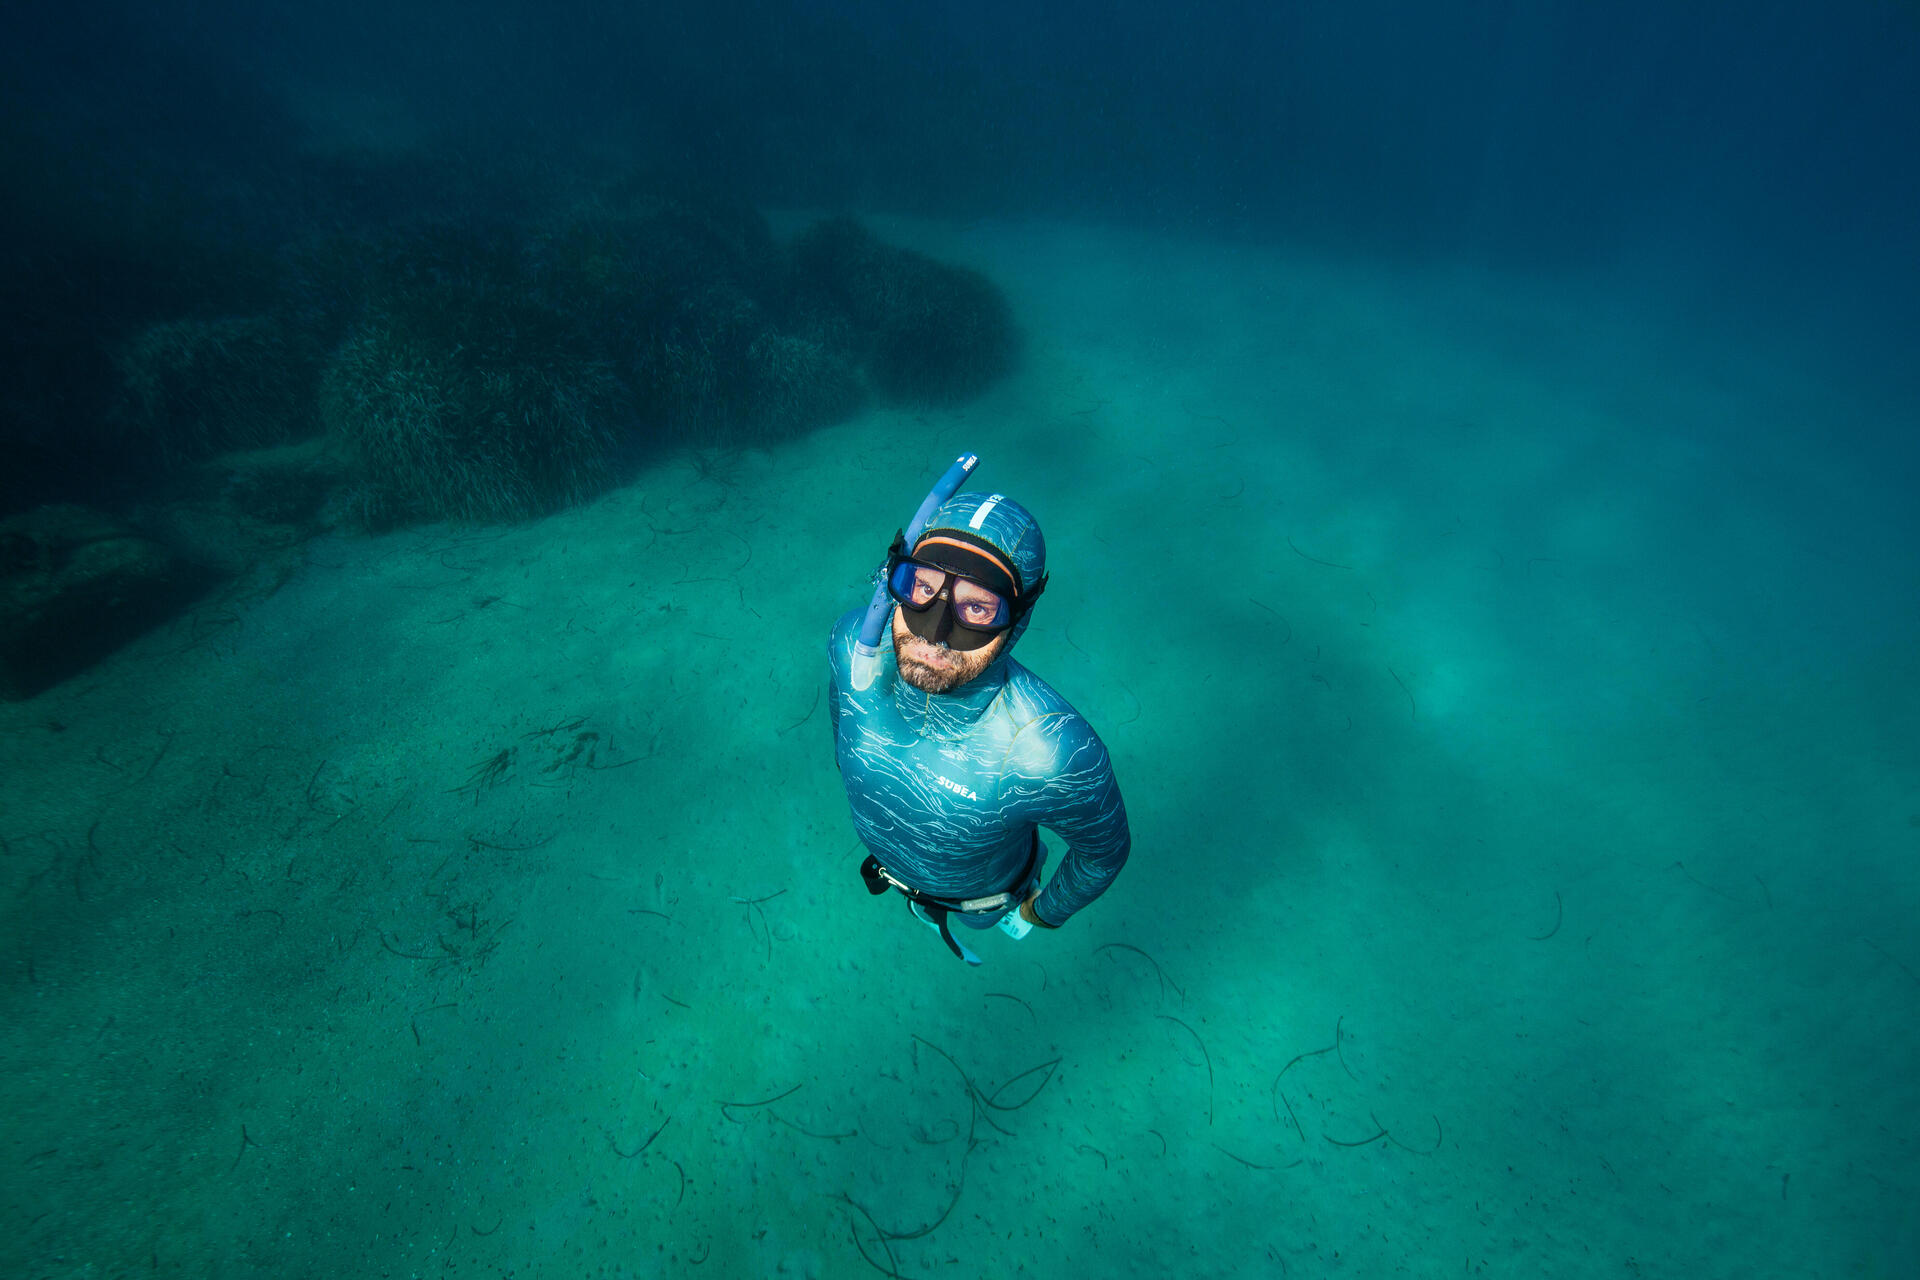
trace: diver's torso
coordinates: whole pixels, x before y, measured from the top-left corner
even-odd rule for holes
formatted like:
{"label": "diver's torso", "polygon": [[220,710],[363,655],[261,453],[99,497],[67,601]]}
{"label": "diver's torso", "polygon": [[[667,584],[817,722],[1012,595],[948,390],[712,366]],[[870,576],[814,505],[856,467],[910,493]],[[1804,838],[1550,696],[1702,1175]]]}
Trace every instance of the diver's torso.
{"label": "diver's torso", "polygon": [[962,898],[1008,890],[1026,865],[1054,757],[1045,724],[1064,705],[1044,682],[1008,658],[975,681],[947,695],[928,695],[900,681],[889,636],[883,638],[879,675],[867,691],[854,691],[848,675],[856,612],[837,626],[831,652],[836,696],[834,715],[837,756],[857,831],[866,847],[900,880],[929,893]]}

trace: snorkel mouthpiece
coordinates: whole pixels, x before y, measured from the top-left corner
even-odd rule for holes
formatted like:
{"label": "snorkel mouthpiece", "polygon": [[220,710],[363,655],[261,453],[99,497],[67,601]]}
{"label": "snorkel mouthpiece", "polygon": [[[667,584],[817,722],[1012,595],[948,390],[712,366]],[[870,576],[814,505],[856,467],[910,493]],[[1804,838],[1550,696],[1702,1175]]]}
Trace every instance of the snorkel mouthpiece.
{"label": "snorkel mouthpiece", "polygon": [[[854,648],[851,665],[851,680],[856,691],[864,691],[871,687],[880,669],[880,643],[892,605],[883,571],[865,615]],[[934,512],[961,487],[978,463],[978,455],[963,452],[953,463],[930,490],[903,535],[905,545],[910,548],[917,544]]]}

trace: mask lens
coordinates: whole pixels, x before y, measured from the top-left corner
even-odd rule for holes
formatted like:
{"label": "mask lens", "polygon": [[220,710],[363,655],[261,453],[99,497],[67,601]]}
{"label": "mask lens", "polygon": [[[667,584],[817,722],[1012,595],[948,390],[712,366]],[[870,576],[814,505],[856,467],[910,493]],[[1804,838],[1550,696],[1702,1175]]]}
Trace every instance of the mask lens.
{"label": "mask lens", "polygon": [[1011,608],[1002,596],[978,583],[937,566],[902,558],[895,562],[888,574],[889,593],[898,603],[915,612],[925,612],[945,596],[955,625],[969,630],[993,633],[1007,629],[1013,621]]}
{"label": "mask lens", "polygon": [[950,588],[957,625],[975,630],[996,631],[1003,629],[1011,623],[1011,611],[1002,597],[982,586],[967,579],[953,578]]}
{"label": "mask lens", "polygon": [[926,566],[912,565],[912,578],[907,584],[907,593],[911,603],[920,608],[928,607],[946,587],[946,573]]}
{"label": "mask lens", "polygon": [[946,572],[902,558],[890,568],[888,582],[889,592],[897,602],[917,611],[930,607],[945,585]]}

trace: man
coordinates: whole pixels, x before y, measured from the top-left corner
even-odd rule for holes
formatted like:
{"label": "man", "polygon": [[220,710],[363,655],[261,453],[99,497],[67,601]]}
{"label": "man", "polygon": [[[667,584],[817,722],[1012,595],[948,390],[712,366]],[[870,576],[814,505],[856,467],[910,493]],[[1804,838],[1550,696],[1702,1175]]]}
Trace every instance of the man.
{"label": "man", "polygon": [[[950,922],[1022,936],[1033,926],[1056,929],[1107,889],[1128,858],[1131,834],[1106,750],[1088,723],[1052,688],[1009,656],[1047,582],[1044,539],[1031,513],[1001,494],[958,493],[939,505],[911,547],[897,536],[885,568],[894,663],[862,690],[850,674],[862,610],[851,611],[837,622],[830,644],[831,706],[838,762],[859,836],[870,854],[862,871],[873,894],[897,890],[958,957],[977,965],[980,957],[956,938]],[[1037,834],[1042,824],[1068,843],[1060,866],[1041,888],[1046,851]]]}

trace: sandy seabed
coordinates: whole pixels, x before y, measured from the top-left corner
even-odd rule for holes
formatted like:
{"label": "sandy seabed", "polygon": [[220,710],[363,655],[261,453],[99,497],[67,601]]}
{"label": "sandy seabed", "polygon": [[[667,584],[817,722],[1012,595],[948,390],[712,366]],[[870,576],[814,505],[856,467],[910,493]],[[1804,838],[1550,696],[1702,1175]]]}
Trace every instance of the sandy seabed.
{"label": "sandy seabed", "polygon": [[[10,1275],[1180,1275],[1903,1275],[1915,1251],[1919,797],[1912,520],[1897,467],[1822,441],[1890,409],[1867,389],[1625,296],[1536,282],[1131,237],[1069,225],[885,225],[885,236],[988,271],[1010,291],[1028,341],[1021,373],[964,411],[879,411],[770,451],[672,458],[592,504],[528,525],[315,540],[290,576],[262,571],[71,683],[1,710],[0,1271]],[[983,938],[988,963],[968,971],[892,902],[867,897],[827,738],[823,643],[934,476],[962,449],[1046,526],[1054,582],[1018,655],[1086,713],[1110,746],[1134,823],[1135,858],[1109,894],[1056,934]]]}

